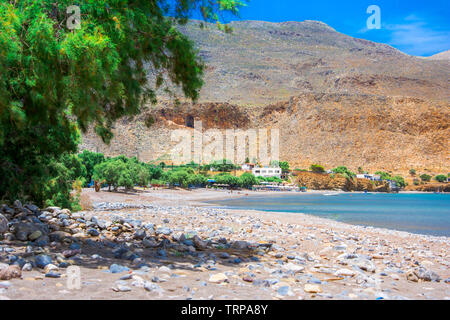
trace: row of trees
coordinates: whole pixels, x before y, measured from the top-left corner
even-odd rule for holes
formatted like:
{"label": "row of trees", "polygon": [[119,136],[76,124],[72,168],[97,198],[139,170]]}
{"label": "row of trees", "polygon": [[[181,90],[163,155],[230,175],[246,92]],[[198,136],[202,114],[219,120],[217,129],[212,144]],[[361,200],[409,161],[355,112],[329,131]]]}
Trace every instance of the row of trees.
{"label": "row of trees", "polygon": [[95,166],[94,169],[92,178],[96,181],[108,184],[109,188],[116,190],[120,187],[124,187],[126,189],[131,189],[135,186],[146,186],[154,179],[159,179],[162,174],[162,169],[145,163],[140,162],[135,158],[127,158],[123,156],[113,158],[109,159]]}
{"label": "row of trees", "polygon": [[[146,186],[150,184],[175,186],[184,187],[205,187],[208,183],[208,179],[214,179],[216,184],[225,184],[234,187],[250,188],[255,185],[263,181],[272,182],[281,182],[282,180],[278,178],[270,178],[256,177],[250,173],[245,173],[239,177],[234,176],[226,172],[213,176],[207,175],[202,167],[191,164],[164,170],[165,165],[161,164],[157,166],[150,164],[140,162],[135,158],[129,158],[122,156],[111,158],[105,158],[103,154],[96,153],[85,150],[80,155],[72,157],[78,160],[79,169],[73,175],[82,181],[86,185],[92,180],[108,185],[109,189],[117,190],[120,186],[126,189],[131,189],[135,186]],[[228,170],[226,161],[222,170]],[[213,164],[220,165],[221,161]]]}
{"label": "row of trees", "polygon": [[[442,183],[447,181],[448,177],[448,176],[441,174],[439,175],[437,175],[433,178],[437,181]],[[431,181],[433,177],[431,175],[425,174],[423,174],[419,176],[422,182],[429,182]]]}

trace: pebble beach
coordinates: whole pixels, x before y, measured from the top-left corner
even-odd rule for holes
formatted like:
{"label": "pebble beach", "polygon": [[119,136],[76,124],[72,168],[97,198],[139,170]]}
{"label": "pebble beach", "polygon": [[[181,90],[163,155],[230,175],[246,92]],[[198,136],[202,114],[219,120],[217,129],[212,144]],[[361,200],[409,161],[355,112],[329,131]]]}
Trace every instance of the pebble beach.
{"label": "pebble beach", "polygon": [[[82,193],[92,206],[89,210],[74,212],[55,207],[42,209],[19,203],[1,208],[7,227],[0,240],[0,299],[141,299],[220,300],[244,299],[255,300],[304,300],[314,299],[369,300],[450,299],[449,238],[414,234],[392,230],[350,225],[299,213],[275,213],[245,210],[219,209],[210,206],[201,201],[259,194],[255,192],[236,192],[201,190],[151,190],[128,193],[95,192],[87,188]],[[79,268],[80,287],[70,287],[71,275],[67,271],[73,267]]]}

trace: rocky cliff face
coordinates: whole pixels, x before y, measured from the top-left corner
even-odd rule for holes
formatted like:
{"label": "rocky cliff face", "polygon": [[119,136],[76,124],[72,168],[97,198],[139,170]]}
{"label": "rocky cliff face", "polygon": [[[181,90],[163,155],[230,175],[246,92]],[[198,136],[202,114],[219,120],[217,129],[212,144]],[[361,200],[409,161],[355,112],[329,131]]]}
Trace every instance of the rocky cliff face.
{"label": "rocky cliff face", "polygon": [[[196,42],[207,67],[204,86],[199,104],[183,103],[177,107],[164,100],[136,119],[125,119],[116,125],[116,136],[110,146],[105,146],[91,133],[85,134],[83,148],[101,151],[109,155],[126,154],[130,156],[137,155],[145,161],[167,159],[174,143],[170,141],[171,130],[179,128],[191,129],[194,120],[202,120],[204,129],[245,129],[276,128],[280,130],[280,157],[295,166],[306,167],[315,162],[330,167],[345,164],[354,170],[358,167],[371,170],[386,169],[402,171],[425,168],[445,173],[449,168],[449,137],[450,64],[448,60],[425,59],[409,56],[389,46],[347,36],[322,23],[313,21],[281,23],[245,21],[233,23],[234,34],[223,34],[213,26],[201,31],[194,21],[181,29]],[[145,121],[149,114],[156,121],[150,128],[146,128]]]}

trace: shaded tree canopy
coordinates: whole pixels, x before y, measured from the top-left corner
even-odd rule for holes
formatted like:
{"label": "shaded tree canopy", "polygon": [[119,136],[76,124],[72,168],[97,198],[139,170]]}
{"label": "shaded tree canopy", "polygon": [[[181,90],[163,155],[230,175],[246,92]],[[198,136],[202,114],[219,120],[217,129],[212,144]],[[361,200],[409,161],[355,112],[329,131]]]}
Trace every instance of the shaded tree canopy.
{"label": "shaded tree canopy", "polygon": [[[96,132],[106,143],[111,140],[113,123],[120,117],[138,115],[147,102],[156,102],[156,92],[160,88],[170,93],[171,86],[180,87],[185,97],[196,100],[203,82],[202,78],[204,66],[192,42],[177,30],[177,24],[186,22],[195,10],[200,11],[206,21],[219,21],[219,12],[229,12],[236,14],[244,3],[239,0],[108,0],[66,0],[52,1],[13,0],[0,2],[0,173],[3,178],[0,182],[0,199],[28,198],[43,203],[46,199],[41,190],[51,179],[50,163],[59,160],[62,154],[76,152],[80,139],[80,129],[84,131],[93,124]],[[66,8],[74,4],[81,9],[80,29],[67,29],[68,12]],[[230,30],[219,23],[219,27],[226,31]]]}

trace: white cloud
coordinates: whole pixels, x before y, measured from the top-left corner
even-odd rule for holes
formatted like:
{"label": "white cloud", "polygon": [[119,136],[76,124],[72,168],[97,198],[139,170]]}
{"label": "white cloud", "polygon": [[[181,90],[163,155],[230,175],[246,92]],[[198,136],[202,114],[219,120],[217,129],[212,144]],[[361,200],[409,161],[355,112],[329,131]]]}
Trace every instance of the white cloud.
{"label": "white cloud", "polygon": [[450,31],[437,30],[432,28],[423,20],[414,14],[410,14],[403,20],[408,23],[386,25],[385,27],[390,33],[391,38],[388,43],[402,51],[406,52],[413,55],[430,55],[450,49]]}

